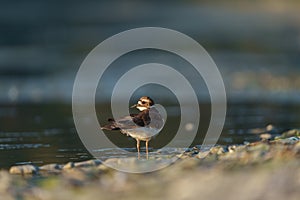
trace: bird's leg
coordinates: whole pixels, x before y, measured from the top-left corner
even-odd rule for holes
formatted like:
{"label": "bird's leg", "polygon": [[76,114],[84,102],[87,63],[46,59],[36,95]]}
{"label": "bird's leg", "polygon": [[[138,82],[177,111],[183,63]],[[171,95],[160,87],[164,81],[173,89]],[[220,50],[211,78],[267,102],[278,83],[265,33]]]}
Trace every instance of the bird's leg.
{"label": "bird's leg", "polygon": [[148,144],[149,140],[146,140],[146,156],[148,160]]}
{"label": "bird's leg", "polygon": [[137,144],[138,158],[139,160],[140,156],[140,141],[141,140],[137,139],[136,138]]}
{"label": "bird's leg", "polygon": [[137,151],[140,152],[140,140],[138,139],[136,139],[137,143]]}

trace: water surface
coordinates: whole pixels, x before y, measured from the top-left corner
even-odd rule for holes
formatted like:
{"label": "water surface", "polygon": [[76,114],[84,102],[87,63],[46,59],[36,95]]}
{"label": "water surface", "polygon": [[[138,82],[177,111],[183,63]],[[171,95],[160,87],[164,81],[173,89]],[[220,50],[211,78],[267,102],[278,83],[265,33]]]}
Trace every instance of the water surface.
{"label": "water surface", "polygon": [[[0,105],[0,168],[7,168],[13,165],[30,163],[40,165],[51,163],[65,163],[71,161],[81,161],[93,158],[82,144],[77,134],[73,121],[71,107],[69,104],[42,104],[12,105]],[[270,123],[277,127],[278,132],[288,129],[300,127],[300,105],[275,103],[273,104],[260,102],[258,103],[253,103],[233,104],[228,105],[228,111],[224,129],[220,138],[218,144],[222,145],[241,144],[248,142],[254,141],[258,139],[257,128],[263,128]],[[162,133],[155,138],[150,143],[150,151],[159,153],[158,149],[162,147],[170,141],[176,132],[179,119],[175,112],[168,117],[168,121]],[[116,131],[112,133],[108,133],[107,136],[117,147],[122,148],[130,152],[135,151],[135,140],[125,136]],[[208,122],[205,118],[210,116],[210,111],[201,109],[202,116],[197,136],[191,146],[201,144]],[[103,104],[96,105],[100,123],[105,123],[105,118],[111,114],[105,111],[108,105]],[[113,150],[102,150],[107,152],[107,158],[114,157],[126,157],[126,155],[116,155]],[[170,154],[174,153],[175,149],[170,149]],[[205,107],[208,105],[200,105],[200,107]]]}

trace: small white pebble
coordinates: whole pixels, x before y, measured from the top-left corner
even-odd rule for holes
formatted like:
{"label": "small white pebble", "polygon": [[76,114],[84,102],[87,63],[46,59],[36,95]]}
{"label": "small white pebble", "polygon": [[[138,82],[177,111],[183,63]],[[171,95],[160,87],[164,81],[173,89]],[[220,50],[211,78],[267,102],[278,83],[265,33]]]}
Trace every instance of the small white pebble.
{"label": "small white pebble", "polygon": [[19,166],[12,166],[9,171],[10,174],[33,174],[37,173],[38,169],[36,166],[30,165],[21,165]]}

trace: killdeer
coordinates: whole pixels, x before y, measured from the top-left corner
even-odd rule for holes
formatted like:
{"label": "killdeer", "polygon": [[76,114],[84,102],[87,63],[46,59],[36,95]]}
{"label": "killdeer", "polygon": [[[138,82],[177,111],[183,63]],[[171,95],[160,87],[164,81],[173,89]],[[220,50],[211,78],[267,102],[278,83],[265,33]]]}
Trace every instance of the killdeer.
{"label": "killdeer", "polygon": [[154,102],[150,97],[142,96],[135,105],[131,106],[131,108],[137,108],[140,112],[137,114],[132,114],[128,116],[118,119],[108,119],[109,124],[106,125],[100,128],[106,130],[120,130],[124,134],[133,138],[136,139],[136,146],[138,153],[138,157],[140,153],[140,141],[145,141],[147,159],[148,157],[148,144],[151,139],[154,135],[158,134],[163,127],[164,121],[161,115],[155,107]]}

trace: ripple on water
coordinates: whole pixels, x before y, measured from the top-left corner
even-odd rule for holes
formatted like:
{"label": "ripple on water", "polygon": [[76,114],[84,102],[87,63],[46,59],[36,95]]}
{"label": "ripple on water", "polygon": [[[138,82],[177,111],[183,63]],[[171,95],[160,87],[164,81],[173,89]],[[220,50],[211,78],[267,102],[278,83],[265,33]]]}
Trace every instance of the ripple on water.
{"label": "ripple on water", "polygon": [[[121,148],[123,149],[117,148],[102,148],[100,149],[95,149],[94,152],[97,157],[97,158],[105,160],[111,158],[128,158],[132,157],[136,152],[137,155],[136,148]],[[177,156],[181,154],[187,150],[188,149],[182,148],[177,148],[167,147],[169,148],[165,148],[157,149],[149,148],[149,157],[155,158],[170,157]],[[145,148],[141,148],[141,152],[140,155],[143,156],[147,153],[145,153]]]}
{"label": "ripple on water", "polygon": [[33,149],[42,148],[46,148],[50,147],[50,144],[43,144],[39,143],[37,144],[0,144],[0,150],[11,150],[28,149]]}

